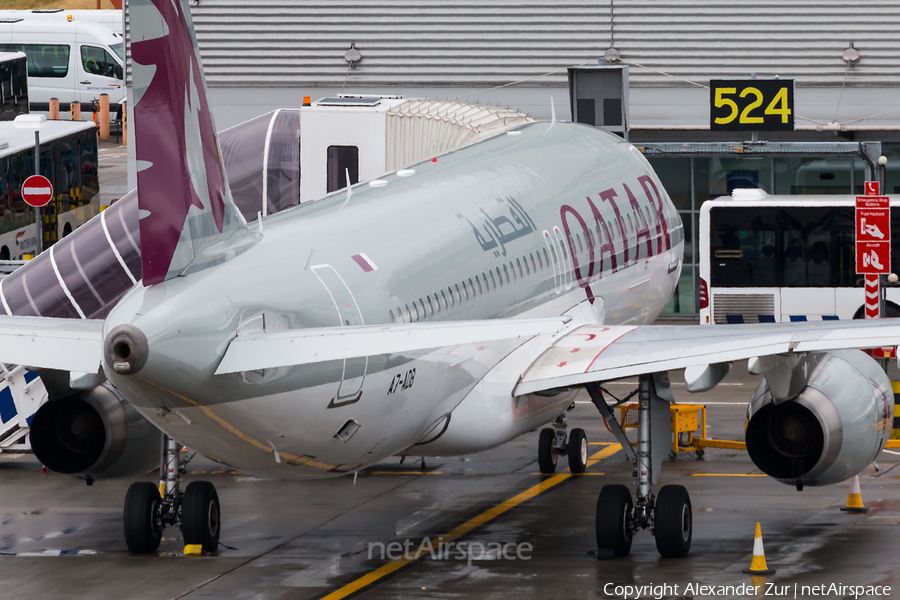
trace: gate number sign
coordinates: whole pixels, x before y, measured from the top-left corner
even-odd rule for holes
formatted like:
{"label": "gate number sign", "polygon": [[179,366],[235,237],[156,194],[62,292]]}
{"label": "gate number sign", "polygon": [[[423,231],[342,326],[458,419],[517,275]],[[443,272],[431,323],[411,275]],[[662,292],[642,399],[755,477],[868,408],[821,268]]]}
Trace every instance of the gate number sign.
{"label": "gate number sign", "polygon": [[710,129],[721,131],[765,131],[794,130],[794,81],[790,79],[776,79],[766,80],[753,79],[749,80],[710,80]]}

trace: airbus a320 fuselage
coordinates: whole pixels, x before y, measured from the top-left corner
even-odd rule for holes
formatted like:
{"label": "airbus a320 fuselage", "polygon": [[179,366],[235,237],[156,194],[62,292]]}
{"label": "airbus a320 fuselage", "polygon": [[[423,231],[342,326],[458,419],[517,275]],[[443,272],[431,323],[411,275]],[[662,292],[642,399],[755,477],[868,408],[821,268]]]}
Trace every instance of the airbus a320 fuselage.
{"label": "airbus a320 fuselage", "polygon": [[104,326],[105,339],[125,324],[145,337],[150,353],[138,372],[118,374],[108,353],[105,369],[110,380],[142,414],[173,437],[208,456],[253,473],[290,478],[316,477],[357,470],[394,454],[439,455],[470,453],[493,447],[556,418],[572,403],[573,392],[515,397],[511,394],[519,375],[546,346],[547,340],[520,339],[401,352],[220,375],[214,374],[232,339],[249,331],[277,332],[305,328],[566,315],[577,322],[593,324],[644,324],[654,320],[670,298],[680,274],[684,241],[681,219],[646,160],[629,142],[594,128],[566,123],[535,123],[405,170],[262,220],[258,242],[229,261],[148,287],[136,286],[111,313]]}

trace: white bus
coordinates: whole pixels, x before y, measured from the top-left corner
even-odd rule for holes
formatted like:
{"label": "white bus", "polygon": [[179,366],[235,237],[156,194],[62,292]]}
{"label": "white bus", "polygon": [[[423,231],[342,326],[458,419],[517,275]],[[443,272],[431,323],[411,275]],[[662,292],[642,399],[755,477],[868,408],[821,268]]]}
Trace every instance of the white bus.
{"label": "white bus", "polygon": [[37,228],[35,224],[35,211],[22,200],[21,193],[22,184],[27,177],[34,174],[34,148],[35,130],[39,131],[41,143],[40,165],[42,174],[51,181],[54,191],[53,199],[42,211],[44,250],[99,212],[98,155],[96,129],[92,123],[64,121],[50,121],[41,115],[19,115],[13,122],[0,122],[0,260],[16,260],[35,253],[37,245]]}
{"label": "white bus", "polygon": [[124,38],[107,27],[92,22],[45,21],[14,19],[0,21],[0,52],[22,52],[27,56],[28,92],[31,112],[49,112],[51,98],[59,99],[61,112],[68,111],[72,102],[81,102],[82,120],[92,120],[93,100],[98,100],[103,92],[109,96],[111,121],[117,120],[126,93],[123,76],[124,70]]}
{"label": "white bus", "polygon": [[15,10],[0,10],[0,20],[20,19],[27,20],[54,21],[85,22],[102,24],[118,34],[123,35],[123,17],[122,10],[108,10],[86,9],[67,10],[59,8],[49,8],[47,9]]}
{"label": "white bus", "polygon": [[[856,274],[855,251],[855,195],[768,196],[763,190],[735,190],[732,196],[707,201],[701,207],[699,229],[700,323],[705,324],[809,321],[862,318],[864,314],[864,276]],[[887,288],[887,317],[900,316],[900,288]],[[891,197],[891,227],[900,237],[900,197]],[[895,243],[891,255],[892,271],[900,271],[900,243]]]}

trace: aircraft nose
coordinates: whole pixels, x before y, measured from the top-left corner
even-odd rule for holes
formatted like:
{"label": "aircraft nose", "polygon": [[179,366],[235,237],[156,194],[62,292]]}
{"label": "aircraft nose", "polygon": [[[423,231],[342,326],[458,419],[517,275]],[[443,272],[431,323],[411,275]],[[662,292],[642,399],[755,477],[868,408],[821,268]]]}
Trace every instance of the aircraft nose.
{"label": "aircraft nose", "polygon": [[147,362],[149,351],[147,338],[141,330],[129,323],[115,327],[106,338],[105,351],[105,362],[117,373],[123,375],[133,375],[139,372]]}

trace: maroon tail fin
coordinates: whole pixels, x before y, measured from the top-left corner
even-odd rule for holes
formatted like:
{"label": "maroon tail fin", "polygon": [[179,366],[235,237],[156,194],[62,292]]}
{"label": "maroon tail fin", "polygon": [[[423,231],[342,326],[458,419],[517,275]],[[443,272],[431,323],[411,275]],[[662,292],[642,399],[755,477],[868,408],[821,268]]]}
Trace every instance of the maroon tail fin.
{"label": "maroon tail fin", "polygon": [[[134,107],[132,113],[135,130],[143,283],[149,285],[164,281],[194,269],[201,269],[223,261],[234,254],[235,246],[226,242],[236,234],[248,231],[245,222],[233,203],[207,98],[207,90],[187,0],[129,0]],[[227,244],[229,251],[217,250]]]}

